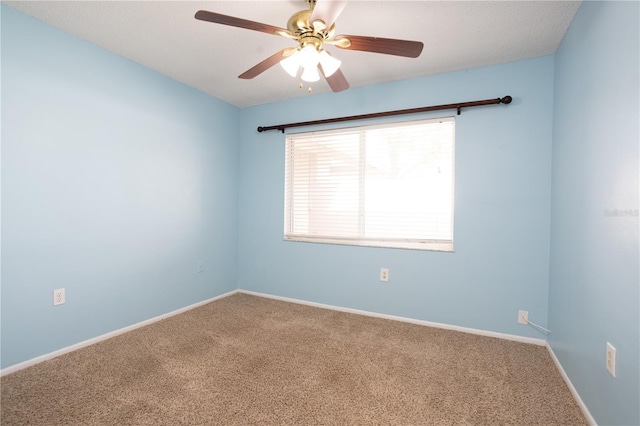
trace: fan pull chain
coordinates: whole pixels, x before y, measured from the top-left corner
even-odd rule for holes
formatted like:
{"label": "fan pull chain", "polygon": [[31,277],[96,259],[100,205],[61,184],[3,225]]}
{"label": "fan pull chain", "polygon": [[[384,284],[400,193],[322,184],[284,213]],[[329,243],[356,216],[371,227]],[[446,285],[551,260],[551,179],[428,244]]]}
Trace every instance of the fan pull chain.
{"label": "fan pull chain", "polygon": [[[312,88],[310,85],[307,90],[309,92],[307,93],[312,93]],[[303,84],[301,81],[299,84],[299,88],[301,89],[303,88]]]}

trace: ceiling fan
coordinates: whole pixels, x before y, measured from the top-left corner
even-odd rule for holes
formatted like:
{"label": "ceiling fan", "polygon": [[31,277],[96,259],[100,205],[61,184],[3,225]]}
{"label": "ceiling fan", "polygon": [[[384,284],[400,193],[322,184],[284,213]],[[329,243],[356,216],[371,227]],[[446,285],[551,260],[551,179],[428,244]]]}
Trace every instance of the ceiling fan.
{"label": "ceiling fan", "polygon": [[338,0],[304,0],[309,4],[309,8],[296,13],[288,20],[287,29],[203,10],[197,12],[194,17],[199,20],[257,31],[289,38],[297,42],[298,46],[283,49],[264,60],[240,75],[240,79],[252,79],[278,63],[294,78],[302,67],[301,79],[308,82],[318,81],[321,73],[335,93],[349,88],[349,84],[339,68],[341,62],[322,48],[325,43],[342,49],[363,51],[414,58],[419,56],[423,48],[423,42],[353,35],[335,35],[335,21],[346,5],[346,1]]}

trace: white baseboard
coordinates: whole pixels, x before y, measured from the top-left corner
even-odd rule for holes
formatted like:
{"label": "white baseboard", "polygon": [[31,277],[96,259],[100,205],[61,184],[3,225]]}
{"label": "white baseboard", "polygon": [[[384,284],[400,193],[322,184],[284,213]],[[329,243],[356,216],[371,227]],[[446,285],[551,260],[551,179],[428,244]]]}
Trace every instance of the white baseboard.
{"label": "white baseboard", "polygon": [[193,304],[152,318],[99,336],[92,338],[38,357],[16,364],[10,366],[0,370],[0,377],[57,357],[108,339],[116,336],[156,322],[185,312],[220,299],[230,296],[238,292],[238,290],[234,290],[218,296],[202,301]]}
{"label": "white baseboard", "polygon": [[592,426],[598,426],[595,420],[590,413],[586,405],[582,400],[580,396],[559,361],[550,345],[549,345],[547,341],[545,345],[557,368],[563,379],[567,385],[570,391],[579,407],[586,419],[588,423]]}
{"label": "white baseboard", "polygon": [[372,312],[368,311],[323,304],[285,297],[277,296],[256,292],[245,290],[238,290],[238,292],[250,295],[267,298],[332,310],[355,314],[398,321],[420,325],[450,330],[514,341],[542,346],[546,346],[546,340],[537,338],[532,338],[521,336],[470,328],[409,318]]}

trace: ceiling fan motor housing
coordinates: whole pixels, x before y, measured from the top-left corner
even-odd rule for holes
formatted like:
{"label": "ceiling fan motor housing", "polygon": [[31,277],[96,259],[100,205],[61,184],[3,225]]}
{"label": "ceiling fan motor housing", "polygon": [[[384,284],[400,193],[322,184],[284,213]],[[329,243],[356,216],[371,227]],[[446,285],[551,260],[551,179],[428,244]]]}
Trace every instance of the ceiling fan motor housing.
{"label": "ceiling fan motor housing", "polygon": [[335,32],[335,24],[333,24],[327,29],[323,22],[318,20],[311,24],[310,19],[312,10],[303,10],[292,15],[287,24],[287,29],[298,38],[301,48],[309,44],[314,45],[318,50],[322,46],[323,42],[333,36]]}

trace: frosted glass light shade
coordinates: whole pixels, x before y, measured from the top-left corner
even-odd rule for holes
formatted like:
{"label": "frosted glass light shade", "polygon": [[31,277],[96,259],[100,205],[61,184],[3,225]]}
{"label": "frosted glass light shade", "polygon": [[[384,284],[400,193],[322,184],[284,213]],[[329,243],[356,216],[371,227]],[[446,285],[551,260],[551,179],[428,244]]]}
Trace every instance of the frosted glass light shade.
{"label": "frosted glass light shade", "polygon": [[302,80],[308,82],[315,82],[319,80],[320,78],[317,67],[317,63],[316,66],[311,66],[305,67],[301,77]]}
{"label": "frosted glass light shade", "polygon": [[319,60],[319,53],[314,45],[306,45],[300,52],[300,65],[304,68],[317,67]]}
{"label": "frosted glass light shade", "polygon": [[337,71],[341,64],[341,61],[333,57],[324,50],[321,50],[319,57],[319,61],[322,66],[322,69],[324,73],[325,77],[329,77]]}
{"label": "frosted glass light shade", "polygon": [[296,77],[298,70],[300,66],[300,53],[301,52],[297,51],[290,56],[280,61],[280,64],[287,73],[293,77]]}

